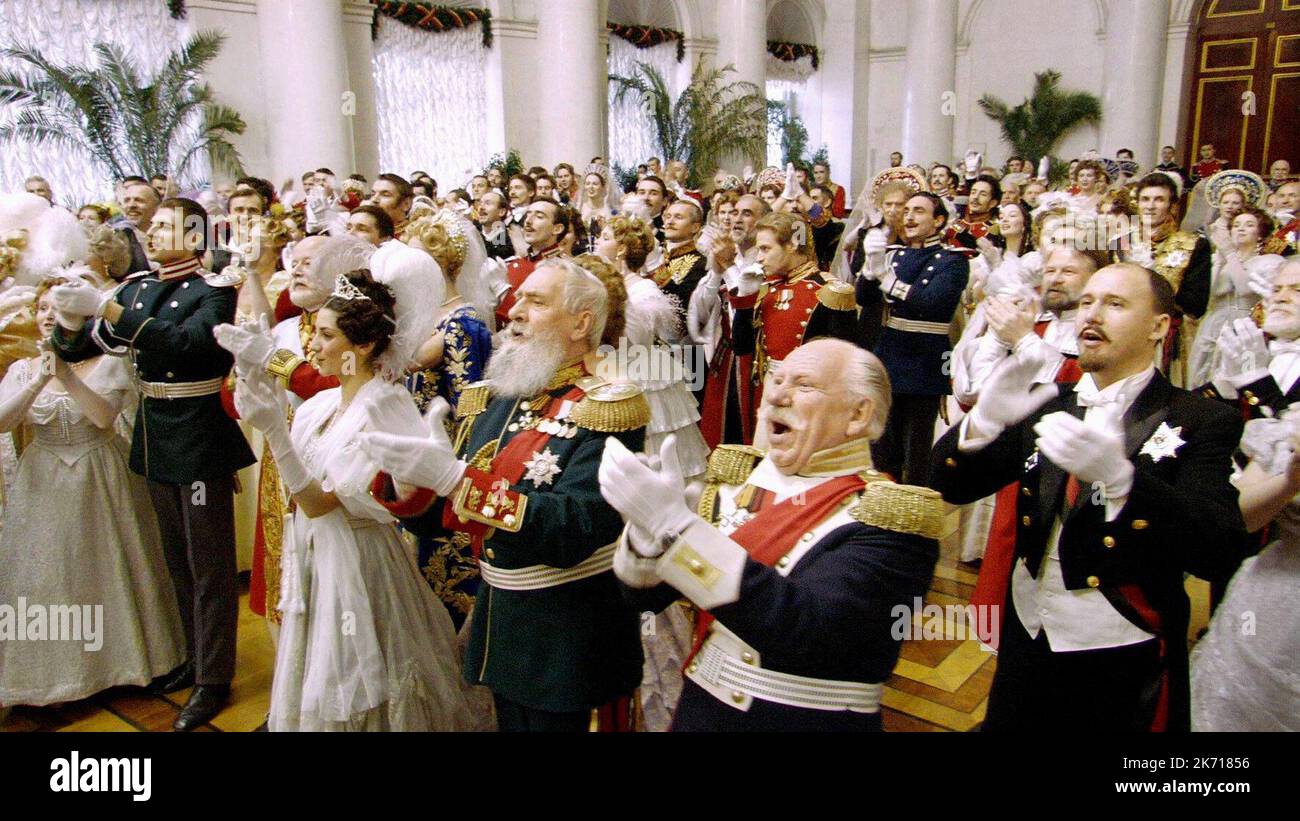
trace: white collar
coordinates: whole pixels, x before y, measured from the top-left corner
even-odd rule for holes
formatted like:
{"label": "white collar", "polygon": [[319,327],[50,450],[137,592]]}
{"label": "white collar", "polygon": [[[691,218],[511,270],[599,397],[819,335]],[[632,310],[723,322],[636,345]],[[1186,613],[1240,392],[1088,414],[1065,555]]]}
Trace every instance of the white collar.
{"label": "white collar", "polygon": [[1091,373],[1084,374],[1083,378],[1075,385],[1075,392],[1079,395],[1080,405],[1086,401],[1092,404],[1106,404],[1117,403],[1120,414],[1125,414],[1133,402],[1154,378],[1155,370],[1154,366],[1149,366],[1144,370],[1111,384],[1104,389],[1098,389]]}

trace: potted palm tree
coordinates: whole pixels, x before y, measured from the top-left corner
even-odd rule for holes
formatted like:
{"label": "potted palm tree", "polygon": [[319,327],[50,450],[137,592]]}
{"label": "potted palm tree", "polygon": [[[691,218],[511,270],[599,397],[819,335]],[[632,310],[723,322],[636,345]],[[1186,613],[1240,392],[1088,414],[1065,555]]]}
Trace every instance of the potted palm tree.
{"label": "potted palm tree", "polygon": [[684,161],[689,169],[688,185],[696,186],[728,157],[739,155],[749,162],[760,164],[766,151],[767,101],[761,89],[751,83],[741,81],[725,82],[726,75],[736,70],[730,65],[718,69],[701,61],[696,64],[690,84],[674,100],[664,78],[653,66],[639,62],[632,76],[611,75],[609,81],[616,86],[615,103],[621,103],[629,92],[640,96],[654,125],[658,146],[665,158]]}
{"label": "potted palm tree", "polygon": [[1101,103],[1096,96],[1086,92],[1066,91],[1060,89],[1061,74],[1053,69],[1035,74],[1035,83],[1032,95],[1014,108],[996,97],[985,93],[977,102],[987,116],[999,123],[1003,138],[1019,155],[1036,161],[1047,156],[1051,161],[1050,181],[1057,182],[1067,172],[1062,164],[1051,152],[1060,140],[1079,125],[1098,123],[1102,118]]}
{"label": "potted palm tree", "polygon": [[57,65],[32,46],[5,47],[0,53],[28,65],[28,71],[0,71],[0,104],[13,104],[16,114],[0,128],[0,142],[27,141],[84,150],[114,181],[135,173],[148,177],[160,174],[191,183],[204,173],[199,160],[206,156],[214,172],[234,177],[242,174],[242,160],[228,136],[243,133],[246,125],[236,110],[216,102],[212,90],[200,80],[204,71],[219,52],[225,36],[217,32],[199,32],[171,54],[155,74],[147,76],[119,46],[101,42],[94,45],[97,62],[91,65]]}

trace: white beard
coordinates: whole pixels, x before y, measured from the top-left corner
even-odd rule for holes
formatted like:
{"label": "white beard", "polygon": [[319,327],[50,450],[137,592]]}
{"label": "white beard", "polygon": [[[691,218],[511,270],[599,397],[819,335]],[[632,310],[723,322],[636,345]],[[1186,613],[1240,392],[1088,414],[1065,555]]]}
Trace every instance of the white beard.
{"label": "white beard", "polygon": [[1300,319],[1294,319],[1287,317],[1272,318],[1266,315],[1262,330],[1279,339],[1289,341],[1300,339]]}
{"label": "white beard", "polygon": [[511,398],[525,398],[534,396],[543,391],[565,360],[565,350],[561,341],[552,337],[515,337],[507,335],[503,332],[485,371],[485,379],[490,382],[495,395]]}

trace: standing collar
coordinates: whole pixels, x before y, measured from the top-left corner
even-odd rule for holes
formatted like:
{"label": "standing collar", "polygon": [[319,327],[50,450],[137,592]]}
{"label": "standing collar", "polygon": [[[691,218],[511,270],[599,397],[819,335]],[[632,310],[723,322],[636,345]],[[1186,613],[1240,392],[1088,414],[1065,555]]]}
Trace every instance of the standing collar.
{"label": "standing collar", "polygon": [[204,270],[199,257],[190,257],[186,259],[162,265],[154,272],[158,279],[164,281],[181,279],[198,273]]}

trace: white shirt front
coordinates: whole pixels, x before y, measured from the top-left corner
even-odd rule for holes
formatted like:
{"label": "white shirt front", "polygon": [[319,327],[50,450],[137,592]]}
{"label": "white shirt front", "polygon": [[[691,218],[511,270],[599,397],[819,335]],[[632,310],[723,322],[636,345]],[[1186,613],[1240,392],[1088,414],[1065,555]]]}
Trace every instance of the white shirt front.
{"label": "white shirt front", "polygon": [[[1012,578],[1012,600],[1019,620],[1031,637],[1036,638],[1041,630],[1046,630],[1048,643],[1054,652],[1090,650],[1131,645],[1152,639],[1154,635],[1136,626],[1116,610],[1102,592],[1096,589],[1070,590],[1065,587],[1059,555],[1059,545],[1062,523],[1058,512],[1049,535],[1046,555],[1040,565],[1038,579],[1032,576],[1024,559],[1017,561]],[[1095,395],[1099,404],[1086,408],[1084,419],[1086,425],[1099,425],[1103,406],[1114,403],[1121,417],[1154,377],[1156,370],[1152,367],[1097,391],[1091,374],[1086,374],[1076,387],[1078,393]],[[1107,520],[1112,520],[1122,508],[1125,499],[1107,501]]]}
{"label": "white shirt front", "polygon": [[1300,378],[1300,343],[1289,342],[1281,344],[1275,342],[1270,344],[1270,352],[1274,355],[1270,358],[1268,369],[1283,394],[1287,394]]}

